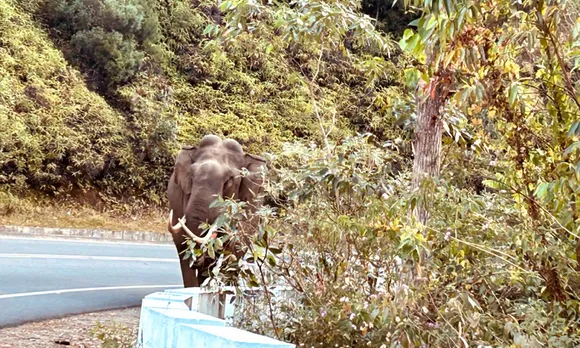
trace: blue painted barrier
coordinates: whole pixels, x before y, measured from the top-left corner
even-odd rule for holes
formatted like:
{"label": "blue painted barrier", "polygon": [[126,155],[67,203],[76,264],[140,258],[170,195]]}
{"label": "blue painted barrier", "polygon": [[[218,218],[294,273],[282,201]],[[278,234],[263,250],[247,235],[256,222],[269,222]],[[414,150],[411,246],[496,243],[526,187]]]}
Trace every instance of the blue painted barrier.
{"label": "blue painted barrier", "polygon": [[[162,292],[156,292],[146,296],[142,301],[141,313],[138,336],[139,346],[143,348],[168,348],[237,347],[243,348],[248,347],[295,347],[295,345],[283,342],[235,328],[226,326],[227,322],[221,319],[228,315],[233,315],[235,303],[231,303],[232,295],[214,290],[195,288],[185,288],[181,289],[169,289]],[[251,289],[248,291],[258,293],[260,289]]]}
{"label": "blue painted barrier", "polygon": [[142,307],[151,308],[179,309],[184,310],[190,310],[185,301],[192,296],[191,295],[183,294],[174,294],[166,292],[155,292],[144,297],[142,301]]}
{"label": "blue painted barrier", "polygon": [[202,325],[183,324],[179,326],[177,333],[177,347],[202,347],[225,348],[294,348],[295,345],[283,342],[264,336],[256,334],[233,327],[221,327]]}
{"label": "blue painted barrier", "polygon": [[164,292],[173,296],[186,296],[191,299],[190,306],[192,310],[223,319],[224,319],[225,300],[225,294],[221,294],[217,291],[203,288],[183,288],[179,289],[169,289]]}
{"label": "blue painted barrier", "polygon": [[194,311],[156,308],[141,308],[140,336],[140,340],[143,348],[175,348],[179,347],[176,343],[176,334],[180,324],[194,324],[215,326],[225,328],[225,321],[217,318]]}

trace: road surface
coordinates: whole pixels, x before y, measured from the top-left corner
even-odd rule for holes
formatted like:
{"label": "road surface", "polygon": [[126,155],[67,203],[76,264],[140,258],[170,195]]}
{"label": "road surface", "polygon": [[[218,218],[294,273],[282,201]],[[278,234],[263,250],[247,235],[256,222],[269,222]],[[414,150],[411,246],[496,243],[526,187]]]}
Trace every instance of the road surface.
{"label": "road surface", "polygon": [[165,289],[183,287],[176,251],[174,245],[139,244],[135,243],[33,238],[20,238],[0,236],[0,328],[35,321],[94,311],[139,306],[144,295]]}

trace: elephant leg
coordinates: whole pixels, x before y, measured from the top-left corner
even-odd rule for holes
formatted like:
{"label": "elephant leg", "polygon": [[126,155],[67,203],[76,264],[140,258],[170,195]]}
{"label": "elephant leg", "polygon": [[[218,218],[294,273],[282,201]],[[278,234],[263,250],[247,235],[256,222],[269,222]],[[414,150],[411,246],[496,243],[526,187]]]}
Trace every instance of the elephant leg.
{"label": "elephant leg", "polygon": [[197,272],[189,266],[190,259],[183,259],[183,254],[187,248],[183,243],[185,242],[185,237],[180,234],[173,234],[173,239],[179,259],[182,277],[183,283],[185,288],[190,287],[198,287]]}
{"label": "elephant leg", "polygon": [[198,274],[198,283],[201,288],[202,285],[208,277],[209,276],[203,276],[205,275]]}

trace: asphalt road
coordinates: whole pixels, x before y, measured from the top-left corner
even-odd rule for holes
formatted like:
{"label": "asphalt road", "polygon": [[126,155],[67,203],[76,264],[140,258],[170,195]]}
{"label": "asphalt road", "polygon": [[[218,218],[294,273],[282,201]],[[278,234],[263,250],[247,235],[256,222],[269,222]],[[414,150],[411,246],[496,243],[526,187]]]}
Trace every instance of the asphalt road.
{"label": "asphalt road", "polygon": [[31,321],[35,321],[95,311],[138,306],[145,295],[166,289],[183,287],[176,251],[173,245],[139,244],[135,243],[33,238],[17,238],[0,236],[0,328],[17,325]]}

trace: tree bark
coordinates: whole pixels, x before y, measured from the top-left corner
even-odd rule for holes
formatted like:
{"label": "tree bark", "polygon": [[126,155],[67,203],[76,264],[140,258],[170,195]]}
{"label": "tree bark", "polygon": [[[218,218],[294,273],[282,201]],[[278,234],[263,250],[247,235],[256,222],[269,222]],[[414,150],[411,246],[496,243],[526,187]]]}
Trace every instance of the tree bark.
{"label": "tree bark", "polygon": [[[441,146],[442,142],[443,126],[440,113],[448,95],[449,80],[436,75],[428,84],[419,85],[418,93],[420,97],[418,101],[417,112],[417,125],[414,144],[413,182],[413,188],[417,189],[425,178],[435,178],[439,176],[441,164]],[[422,224],[426,224],[429,217],[429,213],[424,200],[414,208],[413,213]]]}

